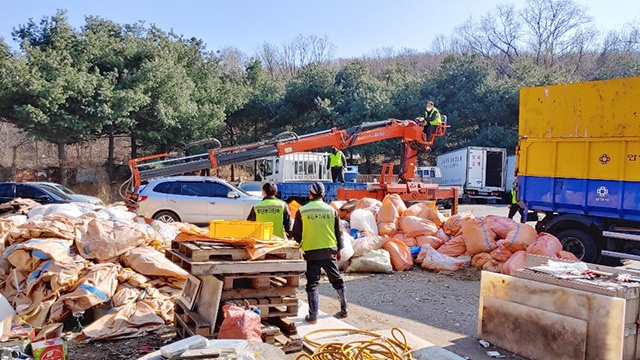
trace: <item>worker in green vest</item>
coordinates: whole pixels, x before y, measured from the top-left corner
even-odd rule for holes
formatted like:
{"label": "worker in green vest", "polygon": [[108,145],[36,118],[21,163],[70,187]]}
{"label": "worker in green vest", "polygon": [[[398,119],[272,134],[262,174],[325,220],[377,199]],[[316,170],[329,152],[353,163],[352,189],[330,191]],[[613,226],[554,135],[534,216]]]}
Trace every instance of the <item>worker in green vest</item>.
{"label": "worker in green vest", "polygon": [[325,271],[332,286],[337,291],[341,309],[336,315],[337,317],[346,318],[348,313],[344,282],[340,274],[337,262],[341,259],[340,251],[343,247],[342,233],[339,222],[340,221],[337,211],[323,201],[323,197],[325,193],[325,186],[320,182],[315,182],[310,186],[309,195],[309,203],[301,207],[296,215],[292,232],[292,237],[301,245],[307,265],[306,270],[306,276],[307,280],[306,289],[309,305],[309,313],[304,319],[313,325],[317,322],[319,303],[319,299],[317,290],[321,274],[321,268]]}
{"label": "worker in green vest", "polygon": [[442,122],[441,116],[439,110],[434,107],[433,101],[428,101],[425,108],[426,108],[423,125],[424,127],[424,132],[426,136],[426,141],[431,141],[431,137],[435,130]]}
{"label": "worker in green vest", "polygon": [[345,183],[344,176],[344,172],[347,166],[347,162],[345,156],[342,151],[333,146],[331,153],[329,155],[329,162],[326,167],[331,170],[332,181],[335,182]]}
{"label": "worker in green vest", "polygon": [[254,205],[249,214],[247,220],[251,221],[272,222],[273,224],[273,234],[281,238],[287,238],[287,236],[291,231],[292,222],[289,208],[285,202],[276,198],[277,190],[276,184],[272,182],[266,182],[262,187],[263,199],[262,201]]}
{"label": "worker in green vest", "polygon": [[515,215],[517,211],[520,214],[521,218],[521,222],[523,222],[524,218],[524,212],[522,208],[520,206],[518,202],[517,195],[517,182],[514,182],[512,187],[511,190],[511,204],[509,205],[509,209],[508,218],[512,220]]}

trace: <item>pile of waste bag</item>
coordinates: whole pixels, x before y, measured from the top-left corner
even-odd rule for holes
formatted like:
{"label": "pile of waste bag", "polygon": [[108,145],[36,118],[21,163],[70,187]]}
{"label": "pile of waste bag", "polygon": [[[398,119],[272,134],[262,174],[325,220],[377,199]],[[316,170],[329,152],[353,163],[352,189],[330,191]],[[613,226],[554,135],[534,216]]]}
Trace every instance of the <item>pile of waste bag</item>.
{"label": "pile of waste bag", "polygon": [[30,208],[27,214],[4,214],[0,219],[0,292],[14,308],[17,315],[17,322],[39,329],[48,324],[80,319],[90,316],[95,320],[83,328],[80,339],[113,339],[139,336],[173,322],[174,301],[181,295],[188,273],[165,257],[164,252],[185,224],[171,225],[138,217],[123,206],[96,206],[88,204],[72,203],[68,204],[38,205]]}
{"label": "pile of waste bag", "polygon": [[411,270],[416,263],[425,269],[436,271],[457,271],[469,265],[488,271],[510,274],[511,270],[525,267],[525,253],[543,255],[554,258],[578,260],[572,253],[563,251],[560,241],[551,234],[543,233],[538,234],[531,225],[518,223],[506,217],[488,215],[477,219],[470,211],[447,217],[440,213],[435,201],[417,203],[407,208],[401,198],[395,194],[386,196],[382,201],[368,198],[349,201],[335,201],[331,203],[341,216],[345,247],[341,253],[340,268],[347,272],[387,272]]}

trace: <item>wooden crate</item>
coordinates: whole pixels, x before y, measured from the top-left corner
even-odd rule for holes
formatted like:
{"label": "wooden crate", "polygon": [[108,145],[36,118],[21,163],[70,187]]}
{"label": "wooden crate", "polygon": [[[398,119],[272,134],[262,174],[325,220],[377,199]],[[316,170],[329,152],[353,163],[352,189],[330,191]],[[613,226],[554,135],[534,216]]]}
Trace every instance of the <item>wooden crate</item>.
{"label": "wooden crate", "polygon": [[[172,249],[182,255],[190,261],[195,262],[217,261],[224,260],[236,261],[243,260],[251,260],[250,255],[244,247],[240,247],[219,243],[195,242],[172,242]],[[289,260],[297,260],[301,259],[301,254],[299,248],[295,247],[288,247],[274,250],[254,260],[263,260],[267,259],[276,260],[280,259]]]}
{"label": "wooden crate", "polygon": [[[629,323],[626,316],[637,317],[638,311],[638,303],[635,297],[636,289],[622,297],[603,295],[604,289],[595,290],[590,286],[578,285],[572,282],[543,276],[538,277],[534,280],[482,271],[478,329],[478,337],[491,342],[505,349],[533,359],[635,359],[637,343],[637,320]],[[514,271],[514,275],[524,273]]]}
{"label": "wooden crate", "polygon": [[212,325],[196,312],[188,310],[180,303],[176,302],[174,309],[174,314],[175,326],[179,335],[182,337],[186,337],[190,336],[199,335],[206,337],[210,336]]}
{"label": "wooden crate", "polygon": [[244,261],[218,261],[196,262],[192,261],[184,255],[179,253],[174,249],[169,249],[165,251],[165,256],[173,262],[193,275],[199,276],[227,274],[250,273],[296,272],[303,273],[306,269],[306,261],[301,259],[299,260],[266,260]]}

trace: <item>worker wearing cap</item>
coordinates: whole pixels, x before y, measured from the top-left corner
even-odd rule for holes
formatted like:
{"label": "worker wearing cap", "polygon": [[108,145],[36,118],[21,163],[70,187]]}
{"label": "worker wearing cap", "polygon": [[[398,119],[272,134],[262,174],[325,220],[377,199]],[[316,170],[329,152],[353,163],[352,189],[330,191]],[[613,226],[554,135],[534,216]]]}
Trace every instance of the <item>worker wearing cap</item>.
{"label": "worker wearing cap", "polygon": [[424,130],[423,130],[426,135],[426,140],[431,142],[431,137],[435,130],[437,126],[439,126],[442,122],[441,116],[439,110],[434,107],[433,101],[428,101],[426,104],[426,109],[424,119]]}
{"label": "worker wearing cap", "polygon": [[337,262],[341,258],[340,251],[343,247],[342,233],[340,228],[339,217],[335,209],[324,202],[325,186],[320,182],[315,182],[310,186],[309,195],[310,201],[299,209],[296,215],[292,232],[292,237],[301,244],[301,248],[304,252],[304,257],[307,263],[306,274],[307,281],[306,289],[309,305],[309,313],[304,319],[313,325],[317,322],[319,301],[317,289],[320,279],[322,269],[324,269],[333,287],[338,293],[341,309],[336,316],[346,318],[348,313],[344,282],[339,272]]}
{"label": "worker wearing cap", "polygon": [[342,151],[333,146],[331,153],[329,155],[329,162],[327,168],[331,170],[332,181],[335,182],[345,183],[344,176],[344,172],[346,168],[347,164],[346,158]]}
{"label": "worker wearing cap", "polygon": [[291,217],[289,209],[285,202],[275,197],[277,193],[277,187],[275,183],[271,182],[266,182],[262,187],[263,199],[262,201],[254,205],[249,214],[247,220],[251,221],[272,222],[273,224],[273,234],[281,238],[286,238],[286,235],[291,232]]}

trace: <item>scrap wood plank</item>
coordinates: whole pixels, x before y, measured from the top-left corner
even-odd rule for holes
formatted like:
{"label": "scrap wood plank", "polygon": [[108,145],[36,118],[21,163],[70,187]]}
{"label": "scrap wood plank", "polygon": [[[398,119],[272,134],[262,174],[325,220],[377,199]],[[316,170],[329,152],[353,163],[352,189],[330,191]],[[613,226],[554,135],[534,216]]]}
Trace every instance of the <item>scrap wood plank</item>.
{"label": "scrap wood plank", "polygon": [[231,289],[222,291],[220,299],[221,301],[234,300],[238,300],[248,298],[257,298],[280,297],[289,297],[296,296],[297,292],[297,287],[285,286],[286,287],[281,287],[261,289],[255,289],[251,288],[243,289]]}
{"label": "scrap wood plank", "polygon": [[173,249],[167,249],[164,255],[173,262],[189,272],[193,275],[201,276],[206,275],[233,274],[240,273],[261,273],[286,272],[298,272],[303,273],[306,269],[306,260],[268,260],[246,261],[224,261],[192,262],[183,255]]}
{"label": "scrap wood plank", "polygon": [[303,341],[301,337],[297,335],[288,336],[284,335],[275,336],[275,345],[279,348],[285,353],[291,353],[298,352],[302,351],[303,347]]}
{"label": "scrap wood plank", "polygon": [[274,317],[266,319],[268,322],[278,327],[284,334],[289,335],[297,335],[297,327],[295,321],[288,318],[277,317],[273,318]]}
{"label": "scrap wood plank", "polygon": [[253,273],[248,274],[244,273],[227,274],[221,275],[224,285],[225,290],[251,287],[254,288],[265,288],[271,286],[292,286],[297,287],[300,283],[301,272],[297,271],[293,272]]}
{"label": "scrap wood plank", "polygon": [[[244,260],[251,260],[251,257],[245,246],[235,246],[221,243],[193,242],[177,242],[172,247],[191,261],[196,262],[202,262],[218,260],[231,260],[235,261]],[[300,250],[296,247],[286,247],[273,250],[254,260],[275,259],[297,260],[301,259]]]}

